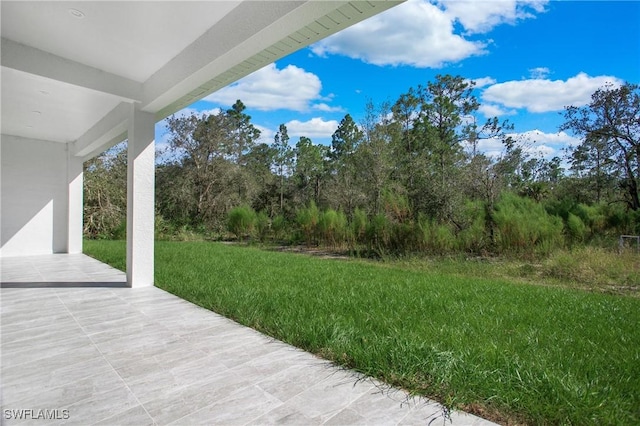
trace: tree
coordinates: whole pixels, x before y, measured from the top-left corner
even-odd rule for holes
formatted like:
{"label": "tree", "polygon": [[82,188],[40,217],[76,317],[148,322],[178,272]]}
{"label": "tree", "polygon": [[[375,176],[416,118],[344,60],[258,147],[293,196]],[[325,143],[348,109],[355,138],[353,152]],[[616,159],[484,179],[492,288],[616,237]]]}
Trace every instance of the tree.
{"label": "tree", "polygon": [[332,136],[331,154],[333,159],[339,163],[342,162],[347,161],[348,157],[354,153],[358,146],[362,141],[364,135],[350,115],[346,114],[344,118],[340,122],[338,127]]}
{"label": "tree", "polygon": [[[472,93],[473,83],[458,76],[438,75],[435,82],[429,82],[426,88],[421,86],[416,90],[411,90],[394,105],[394,119],[402,118],[401,129],[401,140],[394,142],[400,175],[416,214],[423,212],[432,217],[455,222],[455,213],[461,209],[455,206],[461,202],[460,171],[465,159],[461,143],[468,138],[473,122],[468,119],[478,108],[479,104]],[[412,123],[412,129],[405,129],[407,120]],[[415,101],[419,102],[419,110],[414,110]],[[397,150],[398,145],[406,148]]]}
{"label": "tree", "polygon": [[230,144],[228,150],[232,160],[237,164],[244,165],[244,156],[254,147],[255,141],[260,137],[260,130],[254,127],[251,121],[251,117],[243,112],[246,108],[242,101],[237,100],[232,107],[226,111],[226,115],[230,122],[231,133]]}
{"label": "tree", "polygon": [[602,165],[613,165],[619,178],[619,184],[624,200],[629,208],[635,211],[640,210],[640,86],[626,83],[618,88],[610,84],[599,89],[592,95],[590,103],[583,107],[568,106],[564,112],[565,123],[560,126],[560,130],[568,130],[583,137],[583,143],[574,152],[575,168],[590,169],[590,174],[599,178],[604,171]]}
{"label": "tree", "polygon": [[359,175],[359,171],[362,164],[359,164],[356,155],[358,149],[364,138],[363,132],[359,129],[357,125],[348,113],[341,121],[338,126],[332,137],[332,146],[330,156],[330,171],[333,180],[332,191],[333,205],[338,209],[350,214],[355,210],[364,199],[362,192],[358,185]]}
{"label": "tree", "polygon": [[245,170],[258,184],[258,190],[255,196],[251,202],[253,208],[257,211],[266,211],[272,217],[276,215],[279,211],[279,199],[277,179],[272,170],[276,155],[276,151],[272,145],[262,143],[254,146],[245,157]]}
{"label": "tree", "polygon": [[291,173],[291,169],[293,165],[294,154],[293,150],[289,144],[289,138],[287,129],[285,125],[281,124],[278,131],[274,137],[273,147],[275,152],[274,163],[279,178],[280,206],[280,211],[284,211],[284,200],[285,178]]}
{"label": "tree", "polygon": [[115,235],[118,229],[124,229],[122,225],[126,219],[127,158],[127,147],[126,142],[115,146],[98,156],[91,159],[84,164],[84,212],[83,216],[84,222],[83,230],[85,235],[93,238],[102,237],[121,237],[125,235]]}
{"label": "tree", "polygon": [[240,167],[233,161],[237,134],[235,124],[224,111],[216,114],[200,116],[193,114],[186,116],[170,116],[166,121],[170,134],[168,145],[170,155],[169,160],[158,169],[157,178],[158,183],[157,200],[164,218],[174,222],[195,227],[204,226],[209,229],[223,229],[227,213],[233,206],[241,204],[249,197],[246,179],[242,176]]}
{"label": "tree", "polygon": [[378,110],[372,102],[368,102],[365,108],[365,115],[362,125],[364,139],[359,148],[358,159],[360,166],[364,192],[367,195],[370,213],[378,214],[382,213],[382,200],[384,191],[389,185],[393,167],[391,159],[391,142],[393,135],[393,129],[390,125],[390,108],[388,104],[382,104]]}
{"label": "tree", "polygon": [[323,179],[325,178],[327,166],[327,160],[329,153],[328,147],[321,145],[314,145],[312,141],[307,137],[300,137],[295,149],[295,165],[294,178],[296,186],[301,196],[300,204],[307,205],[312,201],[319,205]]}
{"label": "tree", "polygon": [[473,122],[465,122],[465,118],[477,110],[479,105],[472,93],[474,83],[466,80],[459,76],[438,75],[435,82],[429,82],[427,89],[432,99],[430,103],[424,106],[425,113],[424,118],[419,124],[428,135],[434,135],[429,140],[432,153],[436,156],[440,170],[440,178],[444,187],[446,178],[446,169],[455,164],[459,160],[462,149],[460,143],[470,133],[469,129],[473,126]]}

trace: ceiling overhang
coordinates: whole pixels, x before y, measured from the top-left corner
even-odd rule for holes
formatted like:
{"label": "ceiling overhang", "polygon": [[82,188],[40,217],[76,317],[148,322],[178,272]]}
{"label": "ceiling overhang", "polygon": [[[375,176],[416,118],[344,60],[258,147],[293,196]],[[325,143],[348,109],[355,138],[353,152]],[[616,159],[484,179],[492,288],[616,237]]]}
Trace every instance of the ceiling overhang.
{"label": "ceiling overhang", "polygon": [[1,4],[2,36],[0,49],[2,72],[2,134],[75,144],[75,154],[83,157],[92,155],[101,147],[118,141],[125,127],[127,104],[138,103],[141,110],[155,114],[158,121],[253,72],[299,49],[396,5],[404,0],[340,1],[214,1],[196,2],[146,1],[120,2],[10,1],[2,0]]}

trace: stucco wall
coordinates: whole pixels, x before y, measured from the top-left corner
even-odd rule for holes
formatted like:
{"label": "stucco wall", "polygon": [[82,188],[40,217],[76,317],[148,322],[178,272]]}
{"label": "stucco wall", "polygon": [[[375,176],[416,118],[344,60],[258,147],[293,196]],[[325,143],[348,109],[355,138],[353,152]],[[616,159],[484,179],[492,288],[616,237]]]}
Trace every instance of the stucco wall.
{"label": "stucco wall", "polygon": [[10,256],[47,254],[67,251],[68,223],[68,173],[66,144],[43,141],[27,140],[11,136],[2,135],[0,150],[0,176],[1,180],[0,231],[0,256]]}

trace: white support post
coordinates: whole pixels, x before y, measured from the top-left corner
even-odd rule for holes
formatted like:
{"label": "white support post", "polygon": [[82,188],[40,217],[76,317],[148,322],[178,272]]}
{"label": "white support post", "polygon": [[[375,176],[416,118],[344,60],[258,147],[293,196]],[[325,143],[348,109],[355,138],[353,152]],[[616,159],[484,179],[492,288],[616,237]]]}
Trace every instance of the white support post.
{"label": "white support post", "polygon": [[129,286],[134,287],[152,286],[154,277],[154,222],[155,214],[154,210],[155,170],[155,115],[141,111],[137,105],[132,105],[128,126],[128,154],[127,189],[127,279]]}
{"label": "white support post", "polygon": [[82,158],[72,155],[69,149],[67,151],[67,173],[68,195],[68,204],[67,247],[67,253],[82,253],[83,225],[83,163]]}

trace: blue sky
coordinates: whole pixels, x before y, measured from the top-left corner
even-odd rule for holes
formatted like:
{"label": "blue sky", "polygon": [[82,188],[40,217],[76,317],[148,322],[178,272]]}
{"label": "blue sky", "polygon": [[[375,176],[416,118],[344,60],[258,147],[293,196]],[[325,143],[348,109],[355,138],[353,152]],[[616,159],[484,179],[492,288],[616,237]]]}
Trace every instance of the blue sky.
{"label": "blue sky", "polygon": [[[302,136],[308,136],[316,143],[328,144],[340,120],[348,113],[358,122],[362,119],[366,102],[393,102],[410,88],[433,81],[437,74],[457,75],[476,81],[476,95],[480,102],[479,121],[495,116],[514,124],[514,136],[520,138],[532,152],[546,157],[561,156],[563,147],[579,142],[571,135],[557,132],[565,105],[581,106],[588,103],[593,92],[606,83],[640,83],[640,1],[554,1],[538,0],[448,1],[410,0],[405,3],[286,57],[203,99],[182,111],[203,113],[229,108],[238,98],[243,101],[253,122],[262,132],[262,142],[271,143],[280,123],[287,124],[292,146]],[[501,155],[500,142],[487,140],[479,147],[490,155]],[[160,147],[167,136],[164,127],[159,123],[156,132]]]}

